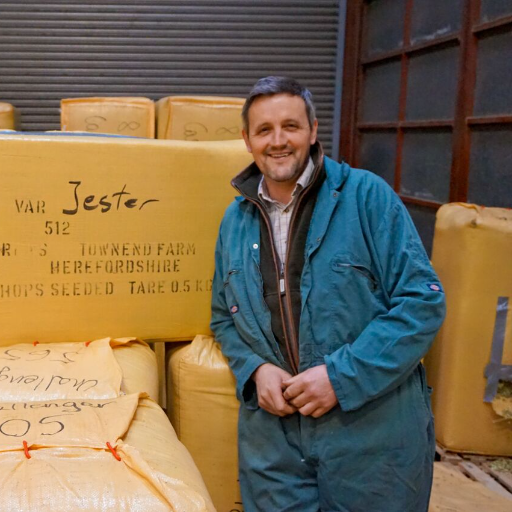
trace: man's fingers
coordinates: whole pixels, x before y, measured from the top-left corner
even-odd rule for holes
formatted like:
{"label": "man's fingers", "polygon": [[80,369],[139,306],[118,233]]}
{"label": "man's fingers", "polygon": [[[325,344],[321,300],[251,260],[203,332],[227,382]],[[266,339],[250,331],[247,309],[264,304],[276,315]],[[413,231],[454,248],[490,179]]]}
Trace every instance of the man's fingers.
{"label": "man's fingers", "polygon": [[318,409],[318,405],[312,402],[308,402],[308,403],[303,406],[304,407],[299,408],[299,412],[300,414],[305,416],[309,416]]}
{"label": "man's fingers", "polygon": [[311,412],[311,417],[318,418],[324,415],[327,411],[323,407],[319,407],[321,408],[317,408],[312,414]]}
{"label": "man's fingers", "polygon": [[298,411],[297,410],[296,408],[290,405],[285,402],[285,404],[283,407],[282,412],[283,414],[281,415],[285,416],[293,414]]}
{"label": "man's fingers", "polygon": [[265,399],[264,397],[260,396],[258,398],[258,403],[259,407],[270,413],[274,413],[273,410],[274,409],[273,404]]}
{"label": "man's fingers", "polygon": [[275,396],[274,399],[274,403],[275,409],[279,412],[283,413],[283,415],[287,415],[296,412],[297,409],[292,405],[290,404],[284,399],[282,394],[278,395],[280,396]]}
{"label": "man's fingers", "polygon": [[310,416],[316,419],[319,418],[324,415],[327,411],[324,407],[318,407],[315,409],[316,406],[313,405],[312,408],[312,412],[308,412],[311,411],[310,407],[307,409],[307,413],[303,414],[303,415],[308,416]]}
{"label": "man's fingers", "polygon": [[260,407],[271,414],[276,415],[281,417],[293,414],[298,410],[284,401],[283,402],[282,406],[278,406],[265,402],[259,403]]}
{"label": "man's fingers", "polygon": [[295,398],[299,396],[304,391],[304,387],[303,383],[299,380],[300,381],[295,381],[288,386],[286,388],[284,392],[283,393],[284,398],[288,401],[290,401]]}
{"label": "man's fingers", "polygon": [[[283,405],[279,400],[279,395],[277,395],[274,391],[270,396],[272,403],[273,410],[275,411],[274,414],[282,415],[280,413]],[[282,402],[285,400],[281,398]]]}
{"label": "man's fingers", "polygon": [[256,384],[258,396],[258,403],[261,408],[272,414],[280,416],[284,416],[295,413],[297,409],[292,405],[287,402],[283,395],[283,391],[286,387],[282,382],[293,380],[293,377],[286,371],[270,363],[264,363],[253,373],[252,377]]}
{"label": "man's fingers", "polygon": [[295,413],[297,409],[292,405],[286,402],[280,389],[276,388],[277,389],[266,389],[258,398],[259,406],[269,413],[280,416],[284,416]]}
{"label": "man's fingers", "polygon": [[289,399],[287,399],[288,402],[296,408],[299,409],[304,406],[308,403],[309,399],[305,393],[302,393],[297,396],[293,398]]}
{"label": "man's fingers", "polygon": [[291,377],[285,380],[283,380],[282,385],[283,389],[285,389],[295,382],[298,376],[293,376],[295,377]]}

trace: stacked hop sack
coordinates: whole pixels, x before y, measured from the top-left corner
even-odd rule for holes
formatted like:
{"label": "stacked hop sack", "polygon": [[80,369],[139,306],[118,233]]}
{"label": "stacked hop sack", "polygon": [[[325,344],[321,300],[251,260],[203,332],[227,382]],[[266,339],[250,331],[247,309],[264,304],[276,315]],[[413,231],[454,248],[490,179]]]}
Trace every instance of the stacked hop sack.
{"label": "stacked hop sack", "polygon": [[151,368],[155,362],[149,346],[133,338],[113,340],[109,338],[85,343],[19,344],[0,348],[0,468],[2,495],[0,511],[57,511],[82,510],[213,511],[213,506],[199,474],[188,452],[178,440],[164,413],[147,393],[140,393],[141,389],[147,389],[154,397],[158,386]]}
{"label": "stacked hop sack", "polygon": [[235,380],[226,359],[222,354],[219,345],[212,337],[199,335],[191,343],[171,350],[168,365],[168,402],[167,406],[171,421],[181,442],[187,447],[203,476],[213,502],[219,512],[238,512],[243,511],[238,478],[237,421],[239,404],[235,394]]}
{"label": "stacked hop sack", "polygon": [[18,113],[16,108],[12,104],[0,102],[0,130],[15,130],[17,126],[18,117]]}
{"label": "stacked hop sack", "polygon": [[500,208],[486,208],[471,204],[454,203],[442,206],[437,214],[432,260],[445,289],[447,304],[447,317],[426,360],[430,384],[434,387],[433,408],[436,419],[436,433],[438,442],[448,450],[498,456],[512,456],[512,313],[512,266],[509,261],[512,250],[512,210]]}

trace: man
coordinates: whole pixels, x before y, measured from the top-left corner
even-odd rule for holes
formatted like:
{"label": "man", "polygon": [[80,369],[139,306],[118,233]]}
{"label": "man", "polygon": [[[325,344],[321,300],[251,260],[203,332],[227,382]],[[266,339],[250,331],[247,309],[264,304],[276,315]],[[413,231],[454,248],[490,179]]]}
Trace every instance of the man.
{"label": "man", "polygon": [[328,159],[316,141],[318,125],[310,92],[291,78],[269,77],[257,81],[243,108],[244,140],[255,161],[231,182],[241,195],[227,210],[218,237],[212,306],[212,328],[237,379],[237,395],[241,403],[239,422],[239,471],[245,512],[261,511],[427,512],[430,492],[435,441],[427,386],[421,360],[428,349],[444,315],[444,294],[405,208],[394,192],[377,176]]}

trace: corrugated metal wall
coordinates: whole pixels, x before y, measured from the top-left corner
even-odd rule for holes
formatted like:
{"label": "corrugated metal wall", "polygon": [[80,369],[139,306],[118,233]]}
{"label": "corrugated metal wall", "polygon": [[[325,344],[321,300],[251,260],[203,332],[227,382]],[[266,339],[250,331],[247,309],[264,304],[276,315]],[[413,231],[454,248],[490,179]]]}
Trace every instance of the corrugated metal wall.
{"label": "corrugated metal wall", "polygon": [[184,94],[199,94],[245,96],[257,78],[270,74],[289,74],[301,81],[313,91],[320,121],[320,139],[330,151],[335,96],[336,58],[338,23],[338,0],[295,1],[239,0],[90,0],[7,1],[0,0],[0,101],[11,102],[21,110],[23,130],[59,129],[59,100],[64,97],[103,96],[144,96],[155,100],[167,95]]}

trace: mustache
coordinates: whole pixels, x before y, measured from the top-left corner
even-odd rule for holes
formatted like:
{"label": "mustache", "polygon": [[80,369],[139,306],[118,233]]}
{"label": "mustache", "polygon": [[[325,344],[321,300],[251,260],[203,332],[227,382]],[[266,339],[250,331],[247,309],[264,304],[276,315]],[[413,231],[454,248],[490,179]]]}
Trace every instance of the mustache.
{"label": "mustache", "polygon": [[287,146],[285,147],[271,147],[266,150],[265,151],[265,155],[270,155],[274,153],[285,153],[290,152],[288,153],[293,153],[293,149]]}

